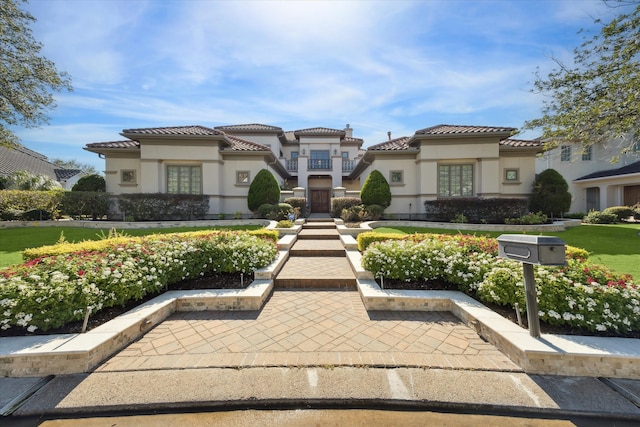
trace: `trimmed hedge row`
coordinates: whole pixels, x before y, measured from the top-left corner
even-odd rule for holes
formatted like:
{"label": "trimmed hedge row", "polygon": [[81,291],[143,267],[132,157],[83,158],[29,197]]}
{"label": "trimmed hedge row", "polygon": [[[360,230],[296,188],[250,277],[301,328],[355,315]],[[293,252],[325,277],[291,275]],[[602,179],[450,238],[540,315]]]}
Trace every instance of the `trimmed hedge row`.
{"label": "trimmed hedge row", "polygon": [[425,219],[429,221],[449,222],[456,221],[457,217],[464,216],[466,222],[473,223],[504,224],[506,218],[519,218],[528,213],[528,200],[515,198],[490,198],[486,199],[478,198],[456,198],[452,199],[431,200],[424,202],[425,212]]}

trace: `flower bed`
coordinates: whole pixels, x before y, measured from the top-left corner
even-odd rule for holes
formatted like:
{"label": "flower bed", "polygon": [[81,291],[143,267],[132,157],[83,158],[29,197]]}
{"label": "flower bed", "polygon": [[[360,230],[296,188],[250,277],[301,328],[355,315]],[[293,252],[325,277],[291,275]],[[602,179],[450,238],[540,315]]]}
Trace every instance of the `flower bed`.
{"label": "flower bed", "polygon": [[[497,258],[497,243],[496,239],[460,235],[456,236],[434,235],[413,235],[402,239],[370,242],[362,257],[362,265],[376,277],[394,279],[409,282],[419,280],[443,280],[456,285],[462,291],[473,295],[482,301],[513,307],[518,303],[521,310],[525,310],[524,280],[521,263]],[[614,273],[604,267],[592,264],[588,261],[586,251],[574,248],[567,248],[567,265],[563,267],[535,266],[536,286],[538,296],[540,320],[553,325],[567,325],[594,331],[609,331],[617,333],[626,333],[640,330],[640,289],[630,276]]]}
{"label": "flower bed", "polygon": [[[14,327],[26,327],[29,331],[49,329],[82,319],[88,309],[94,313],[103,308],[123,305],[132,300],[138,300],[150,293],[158,292],[170,284],[211,272],[229,273],[234,272],[250,273],[271,263],[277,256],[277,245],[273,240],[261,238],[246,232],[212,231],[147,236],[135,238],[118,238],[111,241],[88,242],[78,245],[62,244],[67,250],[54,247],[40,249],[51,254],[32,259],[21,265],[0,271],[0,328],[5,330]],[[83,250],[75,251],[79,246]]]}

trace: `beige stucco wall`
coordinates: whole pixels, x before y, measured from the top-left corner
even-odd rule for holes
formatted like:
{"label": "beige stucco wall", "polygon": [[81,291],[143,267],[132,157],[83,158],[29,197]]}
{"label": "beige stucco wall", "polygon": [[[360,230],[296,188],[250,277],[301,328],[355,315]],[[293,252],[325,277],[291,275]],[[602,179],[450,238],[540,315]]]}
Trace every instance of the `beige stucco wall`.
{"label": "beige stucco wall", "polygon": [[[141,184],[140,186],[141,179],[140,162],[137,157],[129,156],[110,156],[105,159],[105,175],[106,191],[113,194],[119,194],[136,193],[140,192]],[[134,170],[136,177],[136,184],[123,184],[121,181],[121,170]]]}

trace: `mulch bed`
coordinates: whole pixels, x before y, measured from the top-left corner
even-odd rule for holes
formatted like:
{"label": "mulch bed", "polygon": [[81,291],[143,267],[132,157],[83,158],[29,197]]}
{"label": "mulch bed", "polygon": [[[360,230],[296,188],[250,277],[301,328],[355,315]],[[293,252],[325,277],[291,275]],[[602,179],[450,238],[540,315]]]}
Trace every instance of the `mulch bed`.
{"label": "mulch bed", "polygon": [[[242,287],[239,274],[219,274],[215,273],[194,279],[186,280],[170,286],[168,290],[228,289],[241,289]],[[147,295],[144,299],[130,302],[122,307],[115,307],[104,309],[89,318],[87,330],[90,330],[114,318],[159,295],[160,293]],[[383,284],[385,289],[439,290],[457,290],[457,286],[441,281],[428,281],[408,282],[386,279]],[[541,332],[553,334],[598,336],[605,337],[615,336],[629,338],[640,338],[640,331],[636,331],[623,335],[615,335],[605,332],[593,332],[578,328],[572,328],[565,325],[550,325],[541,321]],[[81,333],[83,322],[77,321],[58,328],[30,333],[24,328],[14,327],[0,332],[0,337]],[[496,304],[482,303],[488,307],[512,322],[517,323],[517,315],[513,309]],[[249,286],[253,280],[250,275],[245,275],[243,283],[244,287]],[[526,312],[522,316],[523,327],[527,327]]]}

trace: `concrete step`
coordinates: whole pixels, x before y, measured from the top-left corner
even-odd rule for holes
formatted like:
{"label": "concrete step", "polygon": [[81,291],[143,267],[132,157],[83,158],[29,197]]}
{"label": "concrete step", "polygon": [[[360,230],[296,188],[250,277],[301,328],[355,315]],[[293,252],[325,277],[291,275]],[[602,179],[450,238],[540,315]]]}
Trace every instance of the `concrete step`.
{"label": "concrete step", "polygon": [[297,240],[295,244],[290,248],[289,252],[291,257],[317,257],[321,256],[330,257],[345,257],[346,255],[345,247],[340,240],[317,240],[303,239],[301,240]]}
{"label": "concrete step", "polygon": [[303,229],[298,233],[298,239],[317,240],[339,240],[340,236],[337,229]]}
{"label": "concrete step", "polygon": [[323,222],[318,221],[314,222],[308,222],[304,224],[303,224],[302,228],[305,229],[336,229],[336,224],[333,222]]}
{"label": "concrete step", "polygon": [[290,257],[274,280],[274,288],[279,289],[340,289],[353,290],[357,289],[357,284],[355,276],[346,257]]}

